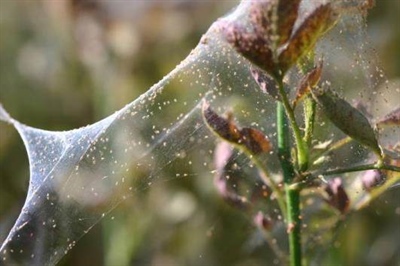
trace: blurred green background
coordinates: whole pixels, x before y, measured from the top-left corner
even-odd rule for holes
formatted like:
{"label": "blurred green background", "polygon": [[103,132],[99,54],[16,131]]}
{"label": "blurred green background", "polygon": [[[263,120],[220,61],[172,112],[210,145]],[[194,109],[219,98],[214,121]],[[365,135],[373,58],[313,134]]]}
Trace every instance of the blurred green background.
{"label": "blurred green background", "polygon": [[[28,125],[51,130],[65,130],[80,127],[94,122],[112,113],[137,97],[171,70],[191,51],[212,22],[235,6],[237,1],[143,1],[83,0],[0,0],[0,101],[13,117]],[[195,183],[202,182],[207,186],[212,186],[212,177],[205,180],[175,180],[163,182],[135,198],[135,202],[125,202],[107,218],[93,228],[61,262],[62,265],[260,265],[273,264],[275,258],[266,244],[257,237],[251,218],[228,206],[215,195],[203,195]],[[337,232],[335,246],[329,247],[330,252],[322,253],[324,265],[400,265],[400,189],[392,189],[367,209],[351,216]],[[24,201],[27,190],[29,171],[27,157],[21,140],[13,128],[2,123],[0,127],[0,242],[5,238]],[[382,67],[391,83],[400,84],[400,0],[380,0],[368,16],[368,32]],[[162,213],[166,203],[175,213]]]}

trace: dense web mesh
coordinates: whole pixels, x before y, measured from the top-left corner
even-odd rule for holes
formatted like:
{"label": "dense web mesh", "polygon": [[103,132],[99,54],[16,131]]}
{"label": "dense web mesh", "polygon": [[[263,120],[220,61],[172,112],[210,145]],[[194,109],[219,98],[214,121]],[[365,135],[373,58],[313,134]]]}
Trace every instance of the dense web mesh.
{"label": "dense web mesh", "polygon": [[[275,106],[274,99],[263,93],[251,75],[250,63],[232,49],[221,35],[221,24],[225,21],[241,21],[246,25],[248,5],[245,0],[240,6],[227,16],[217,21],[203,37],[199,44],[181,64],[137,99],[112,115],[96,123],[83,128],[62,132],[53,132],[29,127],[13,119],[1,108],[0,118],[11,124],[17,129],[25,144],[29,158],[30,168],[30,180],[28,194],[20,215],[1,248],[0,261],[7,264],[17,263],[42,265],[57,263],[75,244],[86,233],[121,202],[129,199],[135,192],[151,187],[155,182],[176,178],[196,177],[201,173],[212,176],[215,171],[213,156],[216,138],[205,125],[201,112],[203,102],[207,101],[215,111],[221,115],[229,111],[233,113],[235,121],[240,125],[257,128],[267,136],[275,147]],[[380,70],[376,68],[364,31],[364,22],[362,12],[350,11],[352,15],[340,22],[337,26],[317,47],[317,58],[325,58],[323,80],[349,100],[357,100],[365,105],[375,119],[383,115],[388,111],[379,109],[383,97],[390,106],[395,106],[395,98],[399,99],[400,91],[385,83],[385,78]],[[371,160],[370,151],[353,142],[336,153],[328,167],[352,165]],[[321,116],[318,121],[320,142],[342,139],[345,135]],[[260,160],[273,173],[279,176],[278,158],[274,151],[262,156]],[[398,141],[398,129],[391,129],[384,133],[386,145]],[[294,70],[289,73],[287,81],[288,87],[296,85],[299,79],[298,71]],[[248,158],[241,158],[238,166],[251,172],[251,163]],[[301,9],[303,13],[312,8],[314,1],[304,1]],[[342,77],[345,70],[347,79],[335,79],[336,75]],[[341,6],[344,10],[352,10],[350,4]],[[177,93],[175,86],[186,88]],[[343,161],[343,154],[350,159]]]}

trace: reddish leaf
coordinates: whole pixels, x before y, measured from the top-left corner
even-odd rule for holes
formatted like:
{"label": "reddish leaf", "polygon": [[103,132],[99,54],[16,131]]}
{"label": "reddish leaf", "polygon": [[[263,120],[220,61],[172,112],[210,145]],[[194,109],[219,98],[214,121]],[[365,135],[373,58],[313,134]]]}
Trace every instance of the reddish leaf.
{"label": "reddish leaf", "polygon": [[267,72],[272,76],[276,78],[281,78],[286,71],[302,56],[309,51],[323,34],[335,24],[337,16],[334,8],[329,4],[322,5],[315,9],[313,13],[304,19],[304,21],[299,27],[293,35],[292,32],[297,19],[300,0],[282,0],[278,1],[266,0],[259,0],[257,1],[252,1],[249,10],[250,23],[251,27],[247,27],[233,22],[222,21],[220,26],[222,34],[225,38],[234,48],[238,52],[254,64]]}
{"label": "reddish leaf", "polygon": [[371,148],[377,155],[381,156],[381,150],[376,138],[374,130],[367,119],[360,111],[353,107],[346,101],[340,98],[335,94],[327,89],[327,91],[312,89],[312,94],[318,105],[319,105],[331,122],[346,134],[352,138],[358,141],[362,144]]}
{"label": "reddish leaf", "polygon": [[310,93],[311,88],[315,87],[318,83],[320,79],[321,76],[323,64],[321,60],[320,63],[316,66],[306,75],[302,78],[298,86],[297,85],[296,97],[294,101],[293,102],[293,108],[295,108],[298,102],[306,95]]}
{"label": "reddish leaf", "polygon": [[294,25],[298,15],[298,9],[301,1],[299,0],[280,0],[279,3],[277,11],[278,13],[278,26],[277,24],[279,39],[278,45],[281,45],[288,41],[291,36],[293,28]]}
{"label": "reddish leaf", "polygon": [[271,45],[272,27],[271,28],[272,22],[271,16],[274,9],[275,1],[265,0],[259,0],[255,1],[251,1],[249,11],[250,23],[252,27],[250,29],[236,23],[226,22],[222,22],[221,31],[225,38],[234,48],[238,52],[248,60],[262,69],[268,72],[273,76],[277,76],[278,70],[274,61],[273,52],[271,49]]}
{"label": "reddish leaf", "polygon": [[235,23],[230,24],[222,27],[222,32],[227,41],[234,47],[234,49],[251,62],[272,75],[275,76],[276,69],[276,65],[273,59],[273,54],[270,48],[270,44],[267,36],[259,31],[252,32],[248,32],[246,28]]}
{"label": "reddish leaf", "polygon": [[337,209],[342,213],[346,213],[348,211],[350,202],[346,192],[345,191],[342,185],[342,180],[338,177],[328,181],[328,183],[325,188],[325,192],[327,193],[327,198],[325,199],[328,204]]}
{"label": "reddish leaf", "polygon": [[330,4],[326,4],[319,7],[309,16],[305,20],[292,36],[288,44],[285,48],[279,55],[279,59],[281,70],[282,72],[286,72],[296,61],[310,50],[314,45],[319,38],[335,24],[337,16]]}
{"label": "reddish leaf", "polygon": [[204,102],[203,107],[203,116],[206,123],[211,129],[213,132],[223,139],[229,142],[236,144],[245,149],[249,152],[255,155],[265,152],[271,151],[271,146],[270,142],[266,136],[260,131],[256,129],[252,128],[246,128],[240,129],[229,120],[221,117],[212,110],[207,102]]}
{"label": "reddish leaf", "polygon": [[250,128],[244,128],[240,131],[241,133],[241,138],[240,143],[244,145],[251,153],[255,154],[259,154],[264,152],[268,152],[270,151],[272,147],[270,142],[264,134],[260,131],[256,129]]}
{"label": "reddish leaf", "polygon": [[249,7],[250,19],[251,23],[254,27],[254,31],[258,34],[266,36],[271,34],[270,30],[271,30],[272,21],[271,16],[272,18],[272,12],[274,8],[274,2],[269,0],[253,0],[255,1],[251,1],[250,8]]}
{"label": "reddish leaf", "polygon": [[223,139],[230,142],[237,143],[239,142],[241,135],[240,131],[238,129],[232,122],[227,119],[221,117],[212,110],[207,102],[204,102],[203,107],[203,115],[207,124],[212,130],[215,133]]}

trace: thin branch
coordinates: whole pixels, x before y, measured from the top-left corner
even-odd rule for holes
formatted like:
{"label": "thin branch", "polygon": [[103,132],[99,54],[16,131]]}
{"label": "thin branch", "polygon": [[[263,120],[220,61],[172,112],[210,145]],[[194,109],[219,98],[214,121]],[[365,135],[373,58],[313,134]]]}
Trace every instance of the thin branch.
{"label": "thin branch", "polygon": [[400,172],[400,167],[399,167],[392,165],[388,165],[382,164],[378,163],[369,164],[365,165],[361,165],[347,168],[342,168],[330,170],[325,171],[320,173],[316,172],[317,173],[311,173],[311,174],[316,176],[321,175],[325,176],[328,175],[333,175],[346,173],[363,171],[376,169],[377,170],[387,170],[396,172]]}

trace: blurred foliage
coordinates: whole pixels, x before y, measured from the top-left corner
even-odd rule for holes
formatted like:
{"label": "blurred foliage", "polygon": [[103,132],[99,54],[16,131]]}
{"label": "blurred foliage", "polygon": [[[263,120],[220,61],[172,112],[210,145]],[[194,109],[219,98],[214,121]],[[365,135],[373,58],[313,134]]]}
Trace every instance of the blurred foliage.
{"label": "blurred foliage", "polygon": [[[189,53],[212,22],[237,3],[230,1],[133,1],[81,0],[44,0],[40,1],[20,0],[1,0],[0,5],[0,101],[15,118],[31,126],[54,130],[66,130],[92,123],[118,109],[134,99],[172,69]],[[274,256],[249,218],[228,206],[217,196],[209,173],[197,173],[194,178],[174,179],[156,184],[152,189],[139,191],[135,198],[123,203],[99,224],[92,229],[62,261],[61,265],[265,265],[265,261],[274,262]],[[321,263],[325,265],[396,265],[400,259],[400,211],[399,188],[394,188],[367,209],[352,215],[333,232],[334,242],[324,251],[320,251]],[[28,184],[29,168],[23,144],[12,127],[0,124],[0,240],[4,239],[23,203]],[[400,28],[393,26],[399,24],[400,1],[378,1],[368,18],[368,33],[389,81],[399,85],[400,71],[400,38]],[[276,241],[286,244],[285,236]],[[177,85],[176,92],[178,98],[181,87]]]}

